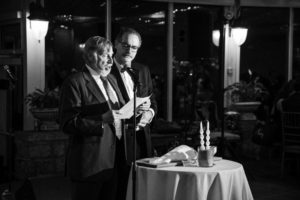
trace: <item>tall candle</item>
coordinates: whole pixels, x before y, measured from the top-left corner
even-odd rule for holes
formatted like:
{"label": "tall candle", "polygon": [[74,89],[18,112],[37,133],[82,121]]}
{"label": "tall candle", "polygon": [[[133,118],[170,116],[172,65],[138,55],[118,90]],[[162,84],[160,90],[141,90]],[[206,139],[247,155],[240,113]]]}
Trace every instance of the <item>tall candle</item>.
{"label": "tall candle", "polygon": [[210,132],[209,125],[209,121],[207,121],[206,136],[206,149],[209,149],[210,147]]}
{"label": "tall candle", "polygon": [[202,124],[202,120],[200,123],[200,150],[204,150],[205,149],[204,142],[204,132]]}

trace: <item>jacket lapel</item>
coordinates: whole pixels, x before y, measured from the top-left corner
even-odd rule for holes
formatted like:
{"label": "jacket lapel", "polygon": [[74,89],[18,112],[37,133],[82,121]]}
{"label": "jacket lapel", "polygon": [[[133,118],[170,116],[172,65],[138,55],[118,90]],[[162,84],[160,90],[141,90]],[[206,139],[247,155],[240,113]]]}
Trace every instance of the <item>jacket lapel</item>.
{"label": "jacket lapel", "polygon": [[128,102],[129,101],[129,97],[126,90],[123,80],[119,71],[115,63],[114,63],[111,70],[111,74],[115,76],[117,83],[123,98],[125,102]]}
{"label": "jacket lapel", "polygon": [[105,98],[103,94],[98,86],[96,82],[93,78],[89,72],[86,67],[85,67],[82,73],[83,73],[83,76],[86,81],[86,83],[87,87],[92,94],[96,97],[99,102],[103,102],[104,99],[105,101]]}
{"label": "jacket lapel", "polygon": [[115,77],[110,74],[107,76],[107,78],[108,80],[112,86],[116,93],[119,101],[120,105],[124,105],[125,103],[125,101],[123,97],[122,98],[122,94],[117,84],[117,82],[115,78]]}
{"label": "jacket lapel", "polygon": [[138,79],[139,83],[137,87],[137,96],[141,96],[141,89],[143,85],[143,79],[142,81],[143,77],[143,71],[142,73],[141,68],[139,68],[138,64],[137,64],[134,62],[132,62],[131,66],[137,73],[138,71]]}

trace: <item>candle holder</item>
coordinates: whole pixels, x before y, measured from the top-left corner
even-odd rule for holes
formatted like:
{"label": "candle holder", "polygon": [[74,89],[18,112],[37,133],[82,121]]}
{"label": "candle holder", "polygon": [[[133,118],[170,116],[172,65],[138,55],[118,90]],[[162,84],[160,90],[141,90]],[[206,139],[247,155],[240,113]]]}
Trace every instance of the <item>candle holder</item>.
{"label": "candle holder", "polygon": [[214,164],[214,155],[215,155],[217,151],[217,147],[216,146],[212,146],[208,149],[202,149],[198,148],[198,163],[199,167],[212,167]]}

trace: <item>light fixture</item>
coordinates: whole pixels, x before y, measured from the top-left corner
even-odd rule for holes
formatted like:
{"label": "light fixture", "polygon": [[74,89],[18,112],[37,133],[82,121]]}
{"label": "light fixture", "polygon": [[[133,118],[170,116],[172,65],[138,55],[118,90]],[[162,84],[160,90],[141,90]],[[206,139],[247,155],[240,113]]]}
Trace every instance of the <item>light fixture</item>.
{"label": "light fixture", "polygon": [[212,40],[214,45],[218,47],[219,46],[220,36],[220,31],[218,30],[213,30],[212,33]]}
{"label": "light fixture", "polygon": [[[224,16],[227,21],[227,23],[229,26],[229,37],[233,38],[234,42],[239,46],[240,46],[245,42],[247,35],[248,29],[243,27],[239,27],[241,26],[237,25],[241,23],[241,20],[239,20],[240,16],[240,0],[235,0],[233,6],[224,8]],[[213,30],[212,35],[212,39],[215,46],[219,46],[220,35],[220,31],[218,30]]]}
{"label": "light fixture", "polygon": [[[235,28],[231,28],[231,36],[236,44],[239,46],[241,46],[246,41],[248,30],[247,28],[237,27]],[[212,33],[212,40],[215,46],[219,47],[220,37],[220,31],[218,30],[213,30]]]}
{"label": "light fixture", "polygon": [[[245,41],[247,37],[248,28],[237,27],[235,28],[231,28],[231,36],[236,44],[239,46],[241,46]],[[212,33],[212,40],[214,45],[218,47],[219,45],[220,35],[220,31],[218,30],[213,30]]]}
{"label": "light fixture", "polygon": [[238,46],[240,46],[245,42],[247,35],[248,30],[247,28],[237,27],[236,28],[232,28],[231,32],[233,39]]}
{"label": "light fixture", "polygon": [[47,15],[44,8],[41,5],[41,4],[40,0],[37,0],[36,3],[32,2],[31,4],[30,2],[30,16],[27,18],[30,20],[30,24],[31,28],[39,41],[46,36],[48,30],[48,26],[49,22]]}

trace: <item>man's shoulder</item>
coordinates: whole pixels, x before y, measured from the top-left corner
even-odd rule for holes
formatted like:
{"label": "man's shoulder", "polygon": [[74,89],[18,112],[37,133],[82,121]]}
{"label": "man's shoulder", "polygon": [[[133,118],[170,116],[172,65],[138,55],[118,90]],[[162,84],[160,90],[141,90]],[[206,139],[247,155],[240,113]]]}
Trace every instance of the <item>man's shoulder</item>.
{"label": "man's shoulder", "polygon": [[78,71],[80,72],[76,72],[71,74],[66,78],[64,82],[66,83],[64,84],[71,83],[77,83],[82,82],[79,80],[83,80],[87,73],[82,71]]}
{"label": "man's shoulder", "polygon": [[148,66],[137,62],[133,62],[132,64],[132,68],[136,69],[137,70],[141,73],[147,73],[145,74],[150,73],[149,67]]}
{"label": "man's shoulder", "polygon": [[81,72],[76,72],[71,74],[66,78],[69,79],[70,81],[79,79],[83,77],[83,73]]}
{"label": "man's shoulder", "polygon": [[148,70],[148,66],[144,64],[137,62],[132,62],[132,67],[136,68],[141,69],[147,68]]}

